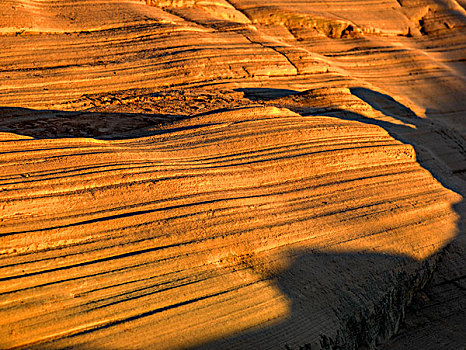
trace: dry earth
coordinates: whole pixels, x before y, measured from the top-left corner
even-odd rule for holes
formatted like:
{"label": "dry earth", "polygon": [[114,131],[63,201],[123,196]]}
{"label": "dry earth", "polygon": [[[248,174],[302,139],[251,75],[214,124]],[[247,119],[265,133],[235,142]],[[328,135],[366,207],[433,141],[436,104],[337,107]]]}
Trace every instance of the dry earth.
{"label": "dry earth", "polygon": [[462,0],[286,1],[228,0],[66,0],[2,0],[0,8],[0,349],[151,349],[180,348],[251,349],[466,349],[466,239],[464,234],[466,182],[466,2]]}

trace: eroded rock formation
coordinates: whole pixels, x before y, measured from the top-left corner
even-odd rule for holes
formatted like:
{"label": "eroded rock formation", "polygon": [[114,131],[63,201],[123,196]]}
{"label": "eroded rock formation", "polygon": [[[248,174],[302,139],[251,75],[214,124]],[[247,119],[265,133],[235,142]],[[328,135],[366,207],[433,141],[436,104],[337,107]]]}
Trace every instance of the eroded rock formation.
{"label": "eroded rock formation", "polygon": [[[465,3],[456,0],[321,2],[198,1],[57,1],[5,0],[0,7],[0,348],[204,348],[322,349],[377,347],[404,326],[406,305],[424,296],[420,290],[435,273],[440,256],[443,263],[428,288],[434,292],[451,271],[455,283],[463,278],[461,253],[465,246],[463,234],[466,157],[465,126]],[[432,329],[409,314],[407,331],[388,346],[414,340]],[[464,341],[453,328],[442,346],[454,349]],[[445,316],[447,326],[459,318]]]}

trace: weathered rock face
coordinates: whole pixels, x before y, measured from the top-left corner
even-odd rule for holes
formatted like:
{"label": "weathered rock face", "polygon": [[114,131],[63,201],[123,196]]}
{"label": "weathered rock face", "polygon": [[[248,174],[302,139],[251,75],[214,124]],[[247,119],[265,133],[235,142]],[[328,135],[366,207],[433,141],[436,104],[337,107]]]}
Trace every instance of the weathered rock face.
{"label": "weathered rock face", "polygon": [[[98,347],[188,346],[211,339],[228,336],[272,321],[277,332],[271,339],[259,332],[252,343],[267,348],[285,343],[300,345],[302,341],[351,347],[391,334],[397,327],[402,309],[415,287],[424,283],[432,267],[429,261],[419,263],[455,237],[457,216],[450,206],[461,198],[444,188],[417,164],[413,148],[393,139],[381,127],[329,117],[304,117],[289,111],[270,108],[248,108],[196,117],[155,129],[153,136],[127,141],[99,141],[88,139],[5,140],[3,144],[2,216],[3,312],[5,346],[43,347],[47,343],[57,348],[75,345]],[[242,337],[224,342],[224,347],[245,344]],[[122,330],[139,333],[137,340]]]}
{"label": "weathered rock face", "polygon": [[[406,306],[431,276],[437,265],[438,252],[453,241],[451,252],[462,251],[466,161],[464,83],[465,23],[464,3],[452,1],[386,1],[342,3],[338,1],[313,2],[201,1],[7,1],[0,3],[0,284],[0,348],[172,348],[355,349],[364,345],[373,349],[402,327]],[[462,259],[444,259],[443,275],[455,270]],[[453,336],[449,346],[455,347],[463,338]]]}
{"label": "weathered rock face", "polygon": [[[417,349],[421,347],[425,349],[457,349],[463,347],[466,342],[466,335],[464,331],[464,325],[466,321],[466,290],[465,286],[466,266],[464,246],[464,242],[457,242],[447,248],[442,254],[441,262],[428,285],[414,296],[414,300],[407,310],[407,314],[398,335],[382,346],[381,349]],[[438,336],[438,330],[442,330],[442,334]]]}

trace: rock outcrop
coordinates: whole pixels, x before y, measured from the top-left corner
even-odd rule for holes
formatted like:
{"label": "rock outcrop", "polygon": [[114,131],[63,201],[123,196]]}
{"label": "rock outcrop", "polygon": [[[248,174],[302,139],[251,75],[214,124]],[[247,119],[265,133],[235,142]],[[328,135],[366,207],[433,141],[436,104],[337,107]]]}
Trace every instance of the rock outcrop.
{"label": "rock outcrop", "polygon": [[[421,289],[427,282],[433,301],[450,272],[455,283],[463,278],[464,224],[466,186],[465,69],[465,3],[456,0],[317,2],[204,1],[56,1],[8,0],[0,2],[0,302],[0,347],[37,349],[62,348],[95,349],[114,348],[337,349],[376,348],[401,329],[405,331],[386,345],[400,348],[401,341],[416,349],[416,341],[438,325],[458,322],[455,316],[423,324],[422,308],[414,315],[406,305],[426,299]],[[464,339],[453,327],[447,338],[438,343],[455,349]]]}

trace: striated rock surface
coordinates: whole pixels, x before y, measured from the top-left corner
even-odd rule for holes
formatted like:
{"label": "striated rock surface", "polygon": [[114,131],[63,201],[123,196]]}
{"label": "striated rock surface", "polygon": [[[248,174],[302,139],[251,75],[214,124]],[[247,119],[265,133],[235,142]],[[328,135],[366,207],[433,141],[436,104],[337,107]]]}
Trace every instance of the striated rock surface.
{"label": "striated rock surface", "polygon": [[[275,349],[442,348],[457,349],[464,345],[464,332],[459,326],[464,309],[464,223],[466,186],[465,95],[466,14],[464,1],[449,0],[341,2],[229,0],[15,1],[0,2],[0,348],[136,349],[147,348]],[[442,335],[431,336],[440,328],[449,330]]]}

